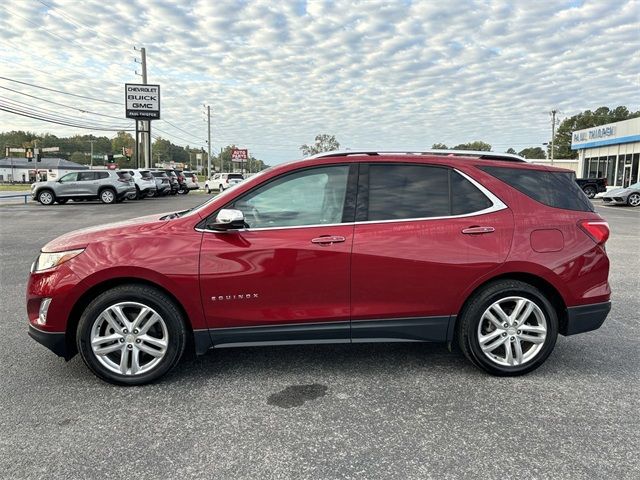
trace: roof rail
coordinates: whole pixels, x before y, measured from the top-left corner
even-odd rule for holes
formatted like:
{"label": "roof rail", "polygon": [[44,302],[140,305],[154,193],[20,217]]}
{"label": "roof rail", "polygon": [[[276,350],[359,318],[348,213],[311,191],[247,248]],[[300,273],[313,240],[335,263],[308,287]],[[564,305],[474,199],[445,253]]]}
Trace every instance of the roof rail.
{"label": "roof rail", "polygon": [[306,158],[323,158],[354,155],[367,155],[371,156],[388,155],[429,155],[452,156],[477,157],[481,159],[505,161],[524,162],[528,162],[524,157],[514,154],[486,151],[457,150],[429,149],[418,151],[386,151],[364,150],[336,150],[317,154]]}

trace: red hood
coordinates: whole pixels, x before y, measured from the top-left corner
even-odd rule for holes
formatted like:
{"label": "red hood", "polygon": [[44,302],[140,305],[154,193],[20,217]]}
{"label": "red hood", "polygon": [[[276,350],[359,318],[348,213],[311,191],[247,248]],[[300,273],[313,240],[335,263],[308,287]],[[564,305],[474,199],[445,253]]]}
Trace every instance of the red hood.
{"label": "red hood", "polygon": [[137,218],[120,222],[101,225],[73,231],[56,238],[45,245],[42,249],[43,252],[55,252],[86,247],[89,243],[108,240],[116,238],[123,239],[129,236],[142,234],[159,229],[166,225],[171,220],[158,220],[166,214],[156,214]]}

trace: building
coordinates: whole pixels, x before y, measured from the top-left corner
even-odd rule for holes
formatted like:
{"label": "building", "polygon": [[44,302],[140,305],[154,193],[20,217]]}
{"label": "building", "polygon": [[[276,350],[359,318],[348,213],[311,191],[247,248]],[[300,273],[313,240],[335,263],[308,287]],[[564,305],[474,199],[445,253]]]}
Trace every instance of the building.
{"label": "building", "polygon": [[578,150],[578,177],[585,178],[607,178],[607,183],[609,187],[627,186],[640,181],[639,174],[640,152],[640,117],[576,131],[572,135],[572,150]]}
{"label": "building", "polygon": [[21,157],[7,157],[5,158],[0,158],[0,182],[19,183],[31,183],[38,181],[54,180],[69,172],[88,169],[88,166],[82,165],[60,158],[42,158],[40,162]]}

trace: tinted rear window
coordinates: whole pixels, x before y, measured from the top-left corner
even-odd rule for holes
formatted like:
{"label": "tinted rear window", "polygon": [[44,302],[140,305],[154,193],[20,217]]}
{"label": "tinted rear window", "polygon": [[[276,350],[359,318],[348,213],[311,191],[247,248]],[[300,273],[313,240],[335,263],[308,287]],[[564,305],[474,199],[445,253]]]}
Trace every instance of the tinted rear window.
{"label": "tinted rear window", "polygon": [[146,171],[141,171],[140,174],[143,179],[148,180],[153,178],[153,177],[150,172]]}
{"label": "tinted rear window", "polygon": [[560,172],[511,168],[507,167],[487,166],[481,166],[479,168],[506,183],[520,192],[541,203],[551,207],[577,211],[594,211],[593,206],[579,186],[574,181],[575,175],[569,172]]}
{"label": "tinted rear window", "polygon": [[109,173],[107,172],[96,172],[96,175],[98,179],[104,179],[109,178]]}
{"label": "tinted rear window", "polygon": [[119,178],[128,180],[131,179],[131,175],[127,172],[117,172],[117,174]]}
{"label": "tinted rear window", "polygon": [[419,165],[397,165],[371,164],[369,170],[369,193],[368,220],[372,221],[381,220],[404,219],[445,216],[450,215],[449,202],[448,169]]}
{"label": "tinted rear window", "polygon": [[452,215],[460,215],[480,211],[491,207],[492,203],[475,185],[456,172],[452,171],[450,179],[451,181],[451,191],[452,195],[451,202],[451,211]]}
{"label": "tinted rear window", "polygon": [[229,174],[228,177],[228,179],[238,179],[242,180],[243,178],[242,174]]}

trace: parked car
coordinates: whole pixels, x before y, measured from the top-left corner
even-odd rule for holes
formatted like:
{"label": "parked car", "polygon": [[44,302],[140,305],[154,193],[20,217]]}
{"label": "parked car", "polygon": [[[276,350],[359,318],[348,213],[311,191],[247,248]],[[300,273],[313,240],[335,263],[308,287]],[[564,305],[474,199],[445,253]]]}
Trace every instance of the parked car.
{"label": "parked car", "polygon": [[67,360],[79,352],[87,366],[104,381],[137,386],[159,378],[175,366],[187,347],[201,355],[210,348],[257,345],[394,341],[458,343],[465,356],[478,367],[494,375],[520,375],[538,368],[552,352],[558,334],[571,335],[599,328],[610,310],[609,261],[604,247],[610,229],[566,170],[531,164],[516,156],[487,152],[397,154],[349,151],[325,153],[301,161],[278,165],[190,210],[66,234],[44,245],[32,268],[27,287],[29,334]]}
{"label": "parked car", "polygon": [[199,189],[199,185],[198,181],[197,176],[194,172],[188,171],[181,171],[179,175],[183,178],[178,193],[183,194],[188,194],[191,190],[195,190]]}
{"label": "parked car", "polygon": [[178,177],[178,175],[175,170],[171,169],[164,169],[164,171],[167,175],[170,181],[170,183],[171,189],[169,193],[172,195],[176,195],[180,189],[180,181]]}
{"label": "parked car", "polygon": [[584,192],[589,199],[593,198],[599,193],[606,192],[607,188],[607,178],[584,178],[580,179],[576,179],[576,182]]}
{"label": "parked car", "polygon": [[634,207],[640,207],[640,181],[625,188],[619,188],[610,190],[602,197],[605,204],[614,205],[628,205]]}
{"label": "parked car", "polygon": [[220,192],[222,192],[228,188],[242,182],[244,179],[243,175],[239,173],[215,173],[213,176],[206,180],[204,186],[206,193],[211,193],[212,190],[217,190]]}
{"label": "parked car", "polygon": [[129,173],[111,170],[87,170],[68,173],[56,181],[37,182],[31,185],[31,195],[33,199],[38,201],[43,205],[50,205],[56,202],[60,204],[66,203],[69,199],[80,200],[100,199],[104,203],[109,204],[121,201],[129,194],[136,191],[134,181]]}
{"label": "parked car", "polygon": [[132,177],[135,183],[136,191],[128,194],[127,198],[131,200],[138,199],[142,199],[148,196],[154,196],[156,191],[156,183],[155,179],[149,170],[143,169],[136,169],[127,171]]}
{"label": "parked car", "polygon": [[149,195],[152,196],[156,195],[159,196],[165,196],[171,192],[171,182],[169,176],[163,171],[150,171],[151,175],[154,177],[156,184],[156,191],[154,195]]}

